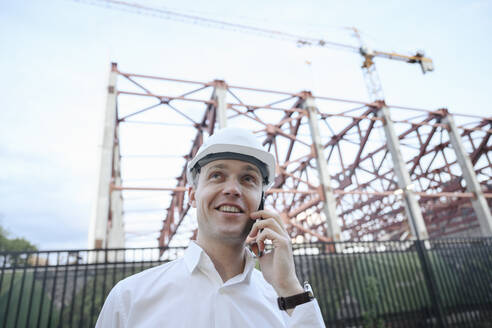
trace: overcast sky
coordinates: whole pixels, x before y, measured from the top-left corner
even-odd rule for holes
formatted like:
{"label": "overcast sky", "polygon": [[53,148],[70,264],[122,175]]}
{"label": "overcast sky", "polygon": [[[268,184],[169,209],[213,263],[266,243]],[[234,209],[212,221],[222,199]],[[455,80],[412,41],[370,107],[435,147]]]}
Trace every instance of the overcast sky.
{"label": "overcast sky", "polygon": [[[224,79],[231,84],[288,91],[313,90],[314,94],[363,100],[368,100],[360,69],[361,59],[358,55],[330,49],[299,48],[291,42],[196,25],[92,5],[92,1],[82,2],[63,0],[1,0],[0,5],[0,108],[0,224],[16,236],[24,236],[43,249],[86,247],[88,226],[96,197],[99,148],[101,141],[106,91],[110,62],[115,61],[123,71],[202,81]],[[140,1],[145,5],[171,9],[212,18],[353,44],[358,44],[345,27],[355,26],[362,30],[366,43],[378,50],[408,53],[422,48],[434,62],[436,71],[422,76],[418,66],[378,58],[376,63],[388,103],[434,109],[446,107],[452,112],[491,116],[491,66],[492,1],[469,1],[245,1]],[[156,243],[153,236],[148,242]]]}

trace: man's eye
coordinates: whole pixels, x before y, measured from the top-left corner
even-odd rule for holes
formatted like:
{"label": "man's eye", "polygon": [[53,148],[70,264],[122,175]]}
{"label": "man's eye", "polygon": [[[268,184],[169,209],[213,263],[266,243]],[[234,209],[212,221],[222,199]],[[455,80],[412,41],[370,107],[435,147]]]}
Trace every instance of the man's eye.
{"label": "man's eye", "polygon": [[217,179],[221,177],[221,174],[217,172],[213,173],[210,175],[211,180],[212,179]]}
{"label": "man's eye", "polygon": [[256,178],[250,175],[246,175],[243,179],[244,179],[244,181],[251,183],[256,183]]}

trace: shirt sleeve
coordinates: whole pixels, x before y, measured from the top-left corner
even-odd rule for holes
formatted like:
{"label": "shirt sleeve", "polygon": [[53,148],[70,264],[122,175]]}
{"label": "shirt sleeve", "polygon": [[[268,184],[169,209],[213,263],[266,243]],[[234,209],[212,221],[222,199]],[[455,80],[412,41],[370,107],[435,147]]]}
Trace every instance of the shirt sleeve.
{"label": "shirt sleeve", "polygon": [[121,298],[119,296],[119,284],[117,284],[111,291],[105,301],[96,323],[96,328],[124,328],[125,326],[124,314],[122,310],[121,302]]}
{"label": "shirt sleeve", "polygon": [[296,306],[294,310],[290,316],[284,310],[284,319],[286,323],[288,328],[325,328],[325,326],[321,311],[317,302],[315,298],[312,301]]}

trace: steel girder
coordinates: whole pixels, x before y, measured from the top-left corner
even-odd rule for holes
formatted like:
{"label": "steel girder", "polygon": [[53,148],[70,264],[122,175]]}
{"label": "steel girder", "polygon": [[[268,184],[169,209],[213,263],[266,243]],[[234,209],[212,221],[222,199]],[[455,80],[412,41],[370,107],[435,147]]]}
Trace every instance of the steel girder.
{"label": "steel girder", "polygon": [[[224,81],[198,82],[118,72],[118,125],[144,124],[162,126],[163,139],[159,149],[170,149],[181,162],[168,169],[168,177],[174,176],[174,185],[164,185],[153,180],[146,186],[125,183],[131,180],[125,173],[125,154],[121,159],[123,183],[112,190],[123,190],[124,214],[131,213],[131,206],[125,206],[125,199],[134,190],[152,190],[166,192],[159,202],[168,204],[156,213],[163,223],[157,237],[160,246],[167,247],[179,236],[185,236],[181,241],[191,238],[195,235],[196,223],[190,212],[186,190],[188,183],[185,172],[187,160],[192,158],[204,140],[218,127],[215,89],[218,85],[226,90],[225,101],[228,126],[239,126],[250,129],[277,158],[277,174],[273,188],[267,193],[266,206],[276,209],[281,215],[294,242],[310,240],[331,240],[323,207],[325,197],[320,187],[315,150],[309,128],[308,109],[302,105],[308,95],[315,100],[323,155],[326,161],[331,181],[330,191],[334,196],[342,240],[371,240],[412,238],[402,199],[403,190],[399,189],[384,133],[382,120],[378,113],[384,105],[389,109],[401,149],[402,158],[411,180],[409,187],[416,196],[430,238],[467,233],[477,235],[477,218],[470,204],[474,194],[467,191],[456,155],[451,145],[446,125],[441,122],[445,115],[452,115],[443,110],[427,110],[388,105],[381,102],[369,103],[351,100],[314,96],[304,91],[293,93],[226,85]],[[492,119],[454,114],[463,145],[488,204],[492,206],[492,179],[491,148]],[[133,143],[137,136],[121,128],[118,143],[123,153],[132,151],[124,145]],[[173,124],[181,127],[178,133],[169,130]]]}

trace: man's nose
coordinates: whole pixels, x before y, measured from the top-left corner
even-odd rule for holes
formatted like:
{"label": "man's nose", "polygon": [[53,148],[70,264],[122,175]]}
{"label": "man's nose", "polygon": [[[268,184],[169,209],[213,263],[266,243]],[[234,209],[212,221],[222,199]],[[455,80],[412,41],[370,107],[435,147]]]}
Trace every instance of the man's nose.
{"label": "man's nose", "polygon": [[223,194],[230,196],[232,196],[239,197],[241,194],[241,189],[240,185],[236,179],[229,178],[225,183],[225,185],[223,190]]}

